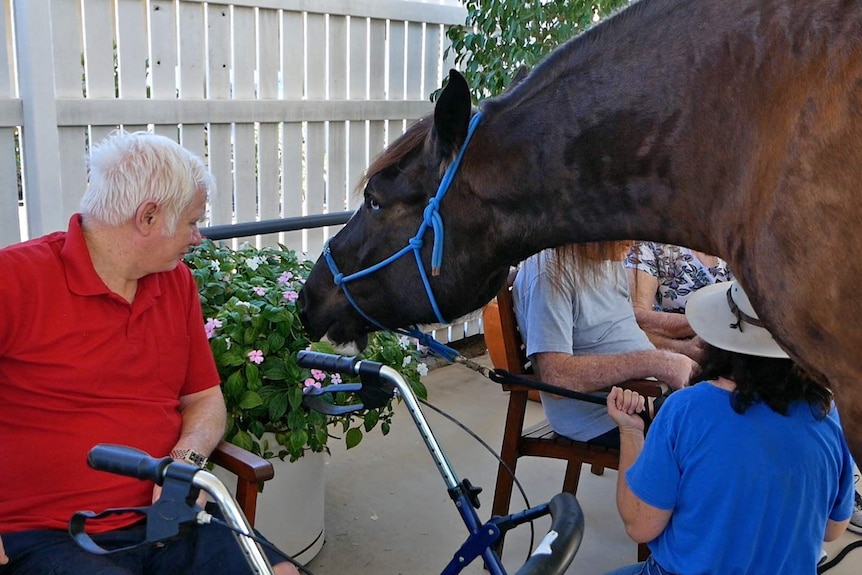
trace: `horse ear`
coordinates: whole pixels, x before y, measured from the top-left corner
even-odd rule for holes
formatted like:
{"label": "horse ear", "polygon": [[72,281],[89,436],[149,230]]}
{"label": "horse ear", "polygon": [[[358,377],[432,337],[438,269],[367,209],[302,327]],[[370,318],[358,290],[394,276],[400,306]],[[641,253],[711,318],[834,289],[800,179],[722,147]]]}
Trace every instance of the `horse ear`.
{"label": "horse ear", "polygon": [[517,70],[511,81],[509,85],[504,92],[508,92],[514,88],[524,80],[528,76],[529,70],[525,65],[521,65]]}
{"label": "horse ear", "polygon": [[449,76],[448,82],[441,93],[435,107],[434,116],[434,127],[439,152],[444,155],[450,155],[459,148],[466,137],[472,112],[471,96],[467,82],[460,73],[452,69]]}

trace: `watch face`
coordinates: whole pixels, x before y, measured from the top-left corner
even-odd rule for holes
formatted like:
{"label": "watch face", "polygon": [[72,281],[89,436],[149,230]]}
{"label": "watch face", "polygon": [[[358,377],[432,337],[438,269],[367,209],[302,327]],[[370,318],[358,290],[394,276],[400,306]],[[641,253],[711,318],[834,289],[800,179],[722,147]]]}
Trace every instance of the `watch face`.
{"label": "watch face", "polygon": [[197,452],[193,451],[189,451],[185,458],[185,459],[194,464],[201,467],[205,466],[207,462],[207,457]]}
{"label": "watch face", "polygon": [[193,464],[199,467],[203,467],[207,464],[208,458],[202,454],[190,449],[188,450],[175,450],[171,452],[171,457]]}

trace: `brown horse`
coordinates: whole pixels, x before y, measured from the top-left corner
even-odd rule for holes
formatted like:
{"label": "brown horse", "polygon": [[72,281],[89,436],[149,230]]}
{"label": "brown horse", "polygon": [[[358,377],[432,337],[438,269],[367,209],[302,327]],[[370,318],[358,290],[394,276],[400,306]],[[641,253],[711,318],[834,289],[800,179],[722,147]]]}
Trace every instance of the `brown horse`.
{"label": "brown horse", "polygon": [[[540,250],[569,242],[638,238],[687,246],[724,257],[742,282],[758,312],[791,356],[832,386],[853,454],[862,462],[862,336],[862,301],[857,294],[862,273],[862,210],[856,190],[862,185],[862,1],[840,0],[643,0],[560,47],[509,92],[485,101],[471,141],[464,147],[473,110],[465,81],[453,70],[432,116],[415,123],[368,168],[363,205],[329,246],[333,268],[319,260],[301,295],[303,320],[310,333],[340,342],[359,340],[374,329],[455,318],[484,304],[496,293],[511,265]],[[362,313],[356,311],[335,281],[385,260],[409,243],[421,266],[409,254],[344,285]],[[461,148],[463,155],[448,192],[439,202],[439,219],[425,207]],[[433,241],[443,248],[439,274],[427,276]]]}

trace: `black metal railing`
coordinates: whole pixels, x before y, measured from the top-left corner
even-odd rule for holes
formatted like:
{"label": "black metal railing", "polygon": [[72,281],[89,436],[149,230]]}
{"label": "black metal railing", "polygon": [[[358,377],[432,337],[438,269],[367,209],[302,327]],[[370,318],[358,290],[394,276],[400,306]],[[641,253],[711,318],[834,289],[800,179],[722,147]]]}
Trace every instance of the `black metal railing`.
{"label": "black metal railing", "polygon": [[345,224],[355,212],[339,212],[334,213],[285,218],[216,226],[200,228],[200,232],[202,236],[212,240],[219,240],[256,235],[293,231]]}

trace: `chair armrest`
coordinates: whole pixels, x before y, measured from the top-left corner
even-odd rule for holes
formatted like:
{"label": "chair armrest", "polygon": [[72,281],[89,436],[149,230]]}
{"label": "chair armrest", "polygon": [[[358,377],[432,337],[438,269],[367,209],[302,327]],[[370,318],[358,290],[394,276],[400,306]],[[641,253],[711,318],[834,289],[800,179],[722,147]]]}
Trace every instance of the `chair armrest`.
{"label": "chair armrest", "polygon": [[669,386],[665,383],[654,380],[631,380],[620,383],[619,386],[625,389],[630,389],[637,392],[642,395],[648,397],[661,397],[666,395],[670,390]]}
{"label": "chair armrest", "polygon": [[[654,380],[628,380],[615,385],[622,388],[636,391],[640,394],[647,397],[660,397],[666,395],[670,389],[665,383]],[[502,388],[507,391],[523,392],[526,391],[534,391],[534,389],[527,385],[518,383],[503,383]],[[540,382],[534,374],[526,374],[518,376]],[[610,391],[609,387],[604,391]]]}
{"label": "chair armrest", "polygon": [[233,473],[242,480],[254,483],[262,483],[274,477],[274,469],[272,463],[261,457],[226,441],[221,441],[212,453],[209,459],[215,464]]}
{"label": "chair armrest", "polygon": [[271,462],[261,457],[228,442],[222,440],[210,455],[210,461],[236,475],[237,479],[235,498],[250,524],[254,528],[256,514],[257,493],[263,488],[264,482],[274,477],[274,468]]}

